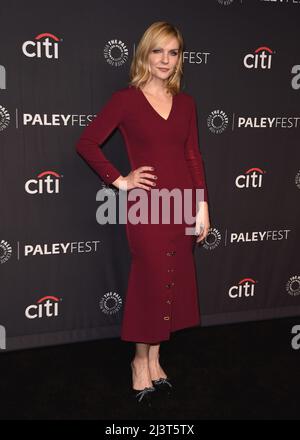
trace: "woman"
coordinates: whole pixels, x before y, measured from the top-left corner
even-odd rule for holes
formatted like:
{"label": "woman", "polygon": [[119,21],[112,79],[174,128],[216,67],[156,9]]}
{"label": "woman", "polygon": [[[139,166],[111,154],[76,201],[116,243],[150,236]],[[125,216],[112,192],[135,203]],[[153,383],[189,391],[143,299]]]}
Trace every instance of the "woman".
{"label": "woman", "polygon": [[[141,401],[150,401],[150,392],[160,388],[172,388],[171,382],[159,362],[160,341],[170,339],[170,333],[180,329],[198,325],[200,321],[195,266],[193,256],[194,243],[203,241],[210,228],[205,177],[202,158],[199,150],[196,105],[192,96],[180,91],[183,59],[183,39],[179,30],[173,25],[163,21],[153,23],[145,32],[138,45],[131,65],[129,86],[115,91],[93,121],[84,130],[77,145],[77,151],[99,175],[105,183],[112,184],[119,189],[130,192],[137,188],[147,194],[147,205],[150,213],[155,211],[148,196],[156,190],[188,189],[192,191],[194,226],[193,234],[186,234],[186,227],[192,224],[184,221],[163,223],[160,215],[158,223],[126,223],[126,231],[132,258],[122,324],[121,340],[136,342],[135,356],[131,363],[134,395]],[[124,137],[132,171],[124,177],[105,156],[99,147],[117,126]],[[195,201],[195,189],[202,190],[202,200]],[[170,207],[169,212],[173,215],[181,209]],[[127,200],[129,211],[133,201]]]}

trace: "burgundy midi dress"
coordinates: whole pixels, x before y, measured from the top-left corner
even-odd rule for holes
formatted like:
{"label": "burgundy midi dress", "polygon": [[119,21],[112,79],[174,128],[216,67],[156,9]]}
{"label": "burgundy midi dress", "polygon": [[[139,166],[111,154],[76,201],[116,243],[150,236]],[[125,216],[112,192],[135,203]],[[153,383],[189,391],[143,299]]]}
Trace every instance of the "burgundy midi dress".
{"label": "burgundy midi dress", "polygon": [[[152,166],[155,170],[146,172],[157,176],[156,183],[149,191],[145,190],[149,210],[147,219],[149,223],[126,223],[126,231],[131,257],[131,264],[124,307],[121,331],[121,340],[154,344],[170,338],[170,333],[185,328],[200,325],[200,316],[196,272],[193,251],[197,236],[186,234],[186,225],[184,217],[180,223],[174,220],[175,210],[183,212],[184,202],[180,208],[170,201],[170,224],[162,222],[162,203],[158,212],[159,221],[151,224],[151,211],[154,205],[150,203],[151,192],[165,188],[170,191],[175,188],[192,190],[193,216],[196,212],[195,188],[203,189],[203,200],[207,201],[208,197],[202,157],[199,150],[196,103],[191,95],[181,91],[172,97],[172,108],[167,119],[163,118],[150,103],[140,88],[129,86],[114,92],[90,124],[84,129],[76,146],[76,150],[98,174],[106,184],[110,184],[122,174],[106,157],[102,151],[101,145],[115,129],[119,128],[124,139],[132,171],[141,166]],[[126,191],[128,211],[139,199],[129,201],[131,189]]]}

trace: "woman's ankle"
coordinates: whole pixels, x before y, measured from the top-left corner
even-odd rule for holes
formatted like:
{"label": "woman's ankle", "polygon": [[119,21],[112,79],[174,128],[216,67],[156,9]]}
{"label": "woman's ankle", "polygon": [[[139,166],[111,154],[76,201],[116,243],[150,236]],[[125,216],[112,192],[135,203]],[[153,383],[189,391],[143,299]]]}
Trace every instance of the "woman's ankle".
{"label": "woman's ankle", "polygon": [[159,367],[160,366],[159,357],[155,357],[151,358],[152,357],[148,358],[149,365],[154,366],[155,368],[155,366]]}
{"label": "woman's ankle", "polygon": [[136,357],[132,359],[131,364],[134,366],[147,366],[149,361],[148,362],[148,358],[146,357],[144,358]]}

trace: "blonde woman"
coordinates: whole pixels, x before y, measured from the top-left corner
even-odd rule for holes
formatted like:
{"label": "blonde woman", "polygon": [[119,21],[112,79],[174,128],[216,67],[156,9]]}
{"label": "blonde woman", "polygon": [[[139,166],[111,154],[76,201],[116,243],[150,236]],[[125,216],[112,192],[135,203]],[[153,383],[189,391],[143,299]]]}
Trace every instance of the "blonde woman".
{"label": "blonde woman", "polygon": [[[200,317],[193,250],[195,244],[204,240],[210,227],[208,207],[208,197],[202,157],[199,150],[196,103],[192,96],[180,90],[180,83],[183,72],[183,38],[177,27],[161,20],[152,24],[144,33],[135,51],[131,65],[129,85],[114,92],[95,118],[84,130],[76,146],[77,151],[98,174],[105,183],[114,185],[118,189],[127,191],[128,195],[134,190],[142,191],[148,210],[147,224],[127,221],[126,231],[132,258],[121,329],[121,340],[135,342],[135,355],[131,362],[133,394],[138,402],[146,402],[151,406],[151,397],[159,390],[171,390],[174,386],[160,363],[159,354],[160,342],[169,340],[172,332],[200,324]],[[99,147],[118,126],[123,136],[131,167],[130,173],[125,176],[107,159]],[[151,213],[158,212],[151,202],[151,195],[156,190],[164,190],[163,207],[169,206],[170,222],[163,222],[160,209],[158,222],[151,222]],[[183,199],[186,188],[192,195],[194,221],[192,234],[186,232],[191,223],[186,222],[183,215]],[[171,202],[170,192],[176,188],[182,196],[181,208]],[[196,199],[195,189],[201,190],[202,200]],[[173,220],[178,213],[182,214],[181,222]],[[136,201],[127,200],[129,210]]]}

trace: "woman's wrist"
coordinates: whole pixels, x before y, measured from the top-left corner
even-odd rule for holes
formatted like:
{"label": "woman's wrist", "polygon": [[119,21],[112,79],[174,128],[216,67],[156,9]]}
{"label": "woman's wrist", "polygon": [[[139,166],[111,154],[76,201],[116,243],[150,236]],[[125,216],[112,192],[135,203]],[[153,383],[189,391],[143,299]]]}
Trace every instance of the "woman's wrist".
{"label": "woman's wrist", "polygon": [[126,177],[121,175],[113,182],[111,183],[119,189],[125,189],[126,187]]}
{"label": "woman's wrist", "polygon": [[207,201],[201,200],[202,201],[198,201],[198,206],[200,207],[204,206],[208,207],[208,202]]}

